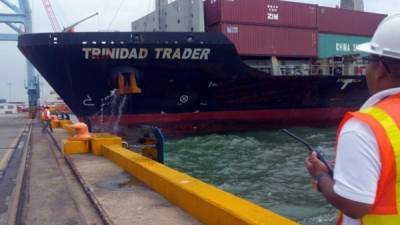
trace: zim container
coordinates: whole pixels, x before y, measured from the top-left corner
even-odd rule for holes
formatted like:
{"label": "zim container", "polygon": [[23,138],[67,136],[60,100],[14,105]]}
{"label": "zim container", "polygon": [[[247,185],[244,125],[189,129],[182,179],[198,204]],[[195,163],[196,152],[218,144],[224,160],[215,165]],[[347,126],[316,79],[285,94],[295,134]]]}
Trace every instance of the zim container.
{"label": "zim container", "polygon": [[210,26],[221,22],[230,23],[238,23],[252,25],[260,25],[279,26],[305,28],[315,28],[317,25],[317,5],[291,2],[276,0],[207,0],[205,3],[206,24]]}

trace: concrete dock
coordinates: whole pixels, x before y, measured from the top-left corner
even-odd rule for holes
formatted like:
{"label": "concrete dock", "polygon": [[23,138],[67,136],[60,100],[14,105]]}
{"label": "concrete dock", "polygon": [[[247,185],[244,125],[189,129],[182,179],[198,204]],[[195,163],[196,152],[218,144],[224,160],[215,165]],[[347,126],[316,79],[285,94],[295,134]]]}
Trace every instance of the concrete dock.
{"label": "concrete dock", "polygon": [[[118,225],[130,224],[135,225],[147,224],[150,225],[168,224],[185,225],[195,225],[200,224],[199,222],[176,206],[172,204],[159,194],[152,190],[137,179],[124,171],[116,165],[103,157],[96,156],[92,154],[75,154],[67,157],[83,184],[90,193],[89,194],[100,208],[101,212],[107,221],[113,224]],[[62,146],[62,141],[67,134],[62,130],[54,130],[53,136],[59,146]]]}
{"label": "concrete dock", "polygon": [[[13,194],[15,191],[16,179],[19,169],[20,162],[25,140],[22,140],[23,131],[28,128],[30,121],[26,115],[0,115],[0,224],[6,224],[9,207],[11,205],[11,201]],[[26,132],[25,135],[26,138]]]}
{"label": "concrete dock", "polygon": [[1,164],[0,195],[0,225],[24,224],[28,225],[57,224],[76,225],[74,224],[89,225],[113,224],[118,225],[157,225],[242,224],[266,224],[295,225],[296,223],[232,195],[135,153],[116,145],[105,146],[104,156],[97,156],[91,153],[64,155],[63,150],[64,141],[68,136],[67,130],[54,128],[54,132],[44,131],[42,121],[27,119],[27,114],[18,115],[0,116],[0,160]]}
{"label": "concrete dock", "polygon": [[[33,119],[31,133],[31,143],[29,147],[25,167],[21,166],[20,174],[25,170],[25,179],[21,182],[18,196],[13,196],[16,192],[16,178],[19,166],[13,168],[16,177],[3,182],[7,184],[9,190],[1,189],[0,198],[5,201],[0,201],[0,225],[13,223],[30,225],[55,224],[81,225],[108,224],[122,225],[127,224],[178,224],[200,224],[198,221],[179,208],[173,205],[160,195],[152,190],[108,160],[91,154],[87,154],[68,156],[68,160],[61,154],[62,141],[67,135],[66,131],[57,129],[52,133],[42,132],[42,125],[40,121]],[[0,116],[0,151],[1,173],[11,169],[9,164],[23,131],[32,122],[25,114]],[[19,208],[13,209],[13,201]],[[10,217],[15,217],[14,222]],[[18,157],[22,157],[22,153]],[[75,173],[79,173],[78,177]]]}
{"label": "concrete dock", "polygon": [[6,115],[0,115],[0,175],[3,172],[12,154],[16,147],[19,138],[24,128],[29,124],[30,120],[25,115],[17,114],[19,115],[9,114],[10,115],[4,114]]}
{"label": "concrete dock", "polygon": [[47,132],[43,133],[41,123],[37,120],[33,122],[31,141],[32,144],[27,162],[28,166],[25,176],[26,180],[25,187],[22,191],[21,211],[19,219],[21,224],[79,224],[83,225],[88,224],[102,224],[100,217],[99,217],[77,181],[65,162],[63,156],[52,142]]}

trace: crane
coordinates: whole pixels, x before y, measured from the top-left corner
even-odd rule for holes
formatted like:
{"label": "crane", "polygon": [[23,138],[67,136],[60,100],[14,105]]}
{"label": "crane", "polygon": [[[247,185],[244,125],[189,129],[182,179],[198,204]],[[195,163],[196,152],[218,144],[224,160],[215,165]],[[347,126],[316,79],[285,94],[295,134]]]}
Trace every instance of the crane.
{"label": "crane", "polygon": [[62,30],[60,25],[57,19],[57,18],[54,13],[53,9],[49,0],[42,0],[43,5],[46,11],[48,17],[50,21],[52,28],[54,32],[61,32]]}
{"label": "crane", "polygon": [[74,27],[87,20],[95,16],[99,15],[99,13],[97,12],[89,16],[84,18],[85,19],[82,19],[75,23],[69,26],[64,28],[62,31],[65,32],[73,32]]}
{"label": "crane", "polygon": [[97,12],[83,19],[82,19],[75,23],[67,27],[63,28],[61,28],[60,24],[57,19],[57,18],[54,13],[52,6],[49,0],[42,0],[43,5],[46,11],[48,17],[50,21],[52,28],[54,32],[72,32],[74,31],[74,27],[87,20],[95,16],[99,15],[99,13]]}

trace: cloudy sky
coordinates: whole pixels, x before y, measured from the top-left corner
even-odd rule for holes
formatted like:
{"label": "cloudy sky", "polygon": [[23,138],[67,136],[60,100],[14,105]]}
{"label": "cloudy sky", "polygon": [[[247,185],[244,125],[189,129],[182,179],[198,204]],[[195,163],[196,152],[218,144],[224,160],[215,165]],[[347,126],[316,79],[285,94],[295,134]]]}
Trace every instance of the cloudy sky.
{"label": "cloudy sky", "polygon": [[[109,30],[130,31],[130,22],[141,17],[154,9],[154,0],[53,0],[49,0],[53,7],[56,16],[61,26],[65,27],[95,12],[100,12],[99,16],[85,22],[76,27],[76,31],[102,31]],[[0,99],[11,97],[11,101],[26,101],[27,98],[25,93],[24,86],[26,78],[26,69],[25,60],[16,47],[16,42],[0,42]],[[52,29],[41,0],[30,0],[33,13],[33,18],[34,32],[51,32]],[[397,0],[363,0],[367,11],[388,14],[392,14],[400,11],[400,5]],[[340,0],[292,0],[292,1],[316,4],[334,7],[339,4]],[[0,33],[12,33],[14,32],[5,25],[0,23]],[[9,9],[0,2],[0,13],[12,13]],[[50,89],[42,80],[43,86],[42,94],[46,95]],[[18,0],[8,0],[16,5]]]}

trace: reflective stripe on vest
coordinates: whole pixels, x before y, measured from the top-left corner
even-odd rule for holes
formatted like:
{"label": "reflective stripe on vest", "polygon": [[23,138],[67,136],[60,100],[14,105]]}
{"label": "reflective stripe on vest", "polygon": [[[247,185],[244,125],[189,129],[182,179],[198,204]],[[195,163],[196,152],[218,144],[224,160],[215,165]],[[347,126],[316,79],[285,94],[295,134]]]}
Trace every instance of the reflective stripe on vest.
{"label": "reflective stripe on vest", "polygon": [[[400,209],[400,145],[400,95],[396,95],[388,98],[374,106],[354,113],[347,113],[339,128],[338,133],[339,134],[343,126],[350,118],[354,117],[364,122],[368,125],[375,135],[379,150],[381,165],[381,170],[375,201],[370,213],[362,218],[362,225],[379,225],[383,224],[388,225],[400,225],[400,215],[397,209]],[[340,217],[337,224],[342,224],[342,218]]]}
{"label": "reflective stripe on vest", "polygon": [[[370,116],[378,122],[384,130],[387,139],[389,140],[394,157],[395,163],[396,172],[395,183],[395,191],[394,195],[391,195],[390,198],[395,199],[396,209],[399,209],[400,203],[400,182],[399,184],[400,178],[400,131],[398,125],[394,119],[386,112],[382,109],[378,107],[372,107],[361,111],[361,112]],[[367,215],[362,218],[362,225],[400,225],[400,216],[399,212],[392,214],[375,214],[372,210],[372,213]],[[381,150],[381,155],[387,153]],[[377,132],[372,128],[375,134]],[[380,143],[377,144],[381,147]],[[384,195],[388,193],[382,193]],[[377,200],[379,198],[377,195]],[[376,138],[379,139],[380,137]]]}

